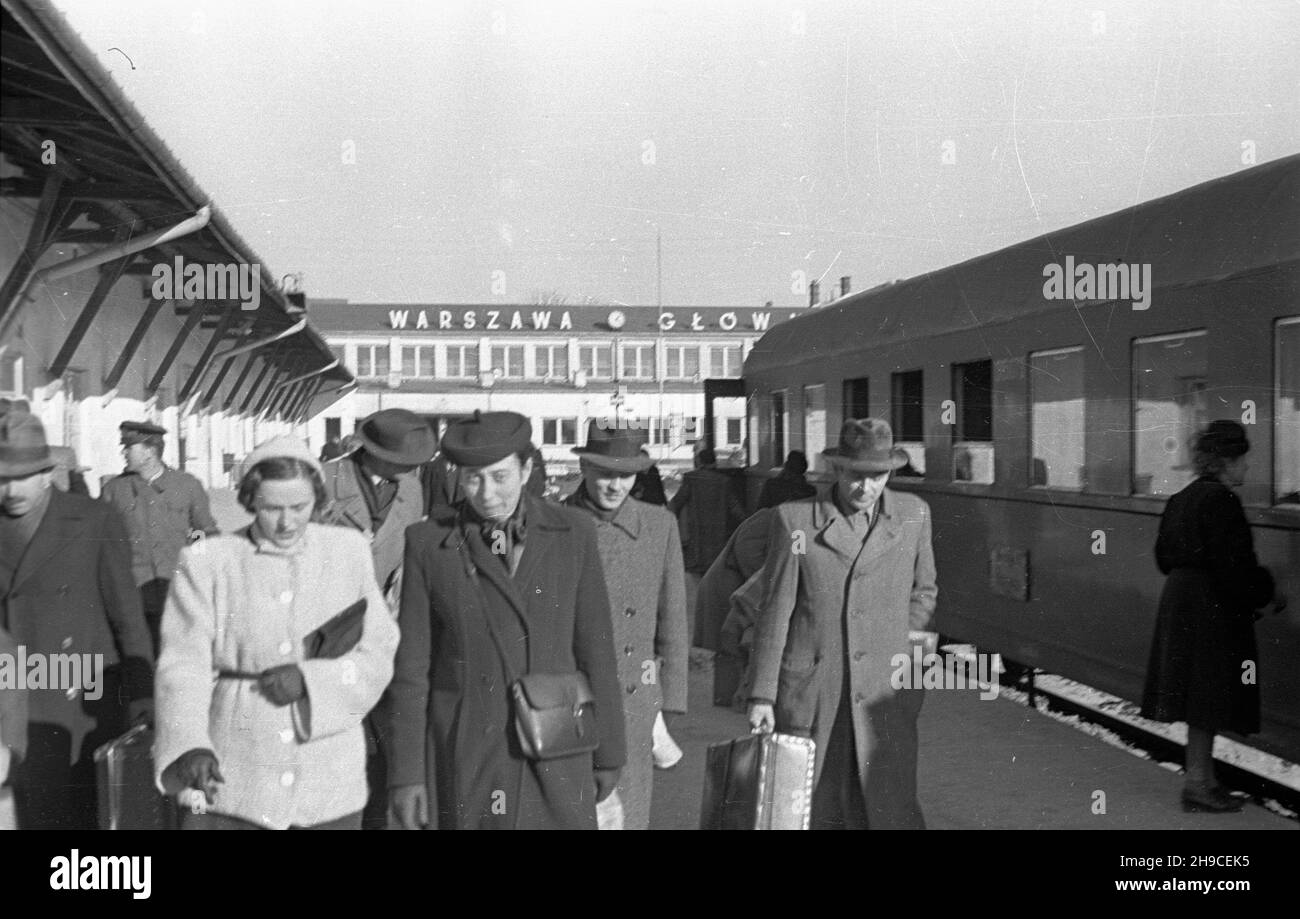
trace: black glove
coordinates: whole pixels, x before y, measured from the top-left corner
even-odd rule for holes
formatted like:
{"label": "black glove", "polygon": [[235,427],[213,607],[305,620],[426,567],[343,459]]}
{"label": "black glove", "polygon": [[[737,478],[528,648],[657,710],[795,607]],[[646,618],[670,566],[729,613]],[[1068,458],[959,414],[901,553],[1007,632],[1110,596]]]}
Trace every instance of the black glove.
{"label": "black glove", "polygon": [[225,781],[220,772],[217,759],[213,751],[203,748],[194,748],[181,755],[163,773],[164,786],[175,793],[184,788],[191,788],[203,791],[209,804],[213,803],[217,789],[217,785]]}
{"label": "black glove", "polygon": [[298,664],[288,664],[270,668],[262,673],[258,681],[259,690],[269,701],[278,706],[284,706],[298,701],[306,697],[307,693],[304,677]]}
{"label": "black glove", "polygon": [[613,769],[595,769],[593,773],[596,787],[596,803],[603,802],[615,790],[621,771],[618,767]]}

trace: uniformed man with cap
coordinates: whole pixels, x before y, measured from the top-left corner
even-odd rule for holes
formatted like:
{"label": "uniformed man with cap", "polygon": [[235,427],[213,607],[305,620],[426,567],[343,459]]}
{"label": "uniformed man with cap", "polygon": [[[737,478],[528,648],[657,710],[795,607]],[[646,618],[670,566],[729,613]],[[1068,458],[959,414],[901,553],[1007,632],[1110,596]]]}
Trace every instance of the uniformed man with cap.
{"label": "uniformed man with cap", "polygon": [[643,447],[647,437],[642,429],[604,425],[593,418],[589,426],[586,445],[572,449],[579,456],[583,482],[563,503],[589,514],[596,524],[598,544],[610,599],[615,649],[622,689],[629,759],[619,782],[625,829],[649,829],[653,778],[653,733],[662,710],[675,714],[687,711],[688,650],[685,578],[680,540],[675,519],[667,510],[629,497],[638,473],[649,467],[653,461]]}
{"label": "uniformed man with cap", "polygon": [[[408,529],[394,679],[383,703],[390,722],[390,785],[394,811],[402,828],[483,828],[487,829],[596,828],[596,803],[612,794],[625,759],[623,709],[612,640],[609,602],[594,527],[587,515],[523,494],[532,469],[529,420],[514,412],[479,413],[448,428],[441,445],[455,466],[463,499]],[[585,674],[594,696],[598,743],[594,752],[547,760],[525,759],[516,737],[508,675],[575,673]]]}
{"label": "uniformed man with cap", "polygon": [[122,450],[126,463],[125,471],[105,484],[100,497],[123,514],[132,547],[132,570],[140,591],[145,617],[156,651],[160,640],[160,624],[170,582],[177,567],[181,549],[198,538],[219,533],[219,529],[210,511],[208,496],[199,481],[192,475],[169,467],[162,460],[166,430],[153,423],[128,421],[120,425]]}
{"label": "uniformed man with cap", "polygon": [[[369,539],[376,580],[395,614],[400,587],[406,528],[424,518],[425,501],[416,467],[430,460],[437,447],[432,428],[421,417],[405,409],[385,409],[371,415],[361,422],[354,436],[355,448],[349,453],[321,464],[327,502],[320,514],[320,521],[359,530]],[[364,829],[386,829],[389,811],[381,718],[373,715],[366,719],[368,800],[363,817]]]}

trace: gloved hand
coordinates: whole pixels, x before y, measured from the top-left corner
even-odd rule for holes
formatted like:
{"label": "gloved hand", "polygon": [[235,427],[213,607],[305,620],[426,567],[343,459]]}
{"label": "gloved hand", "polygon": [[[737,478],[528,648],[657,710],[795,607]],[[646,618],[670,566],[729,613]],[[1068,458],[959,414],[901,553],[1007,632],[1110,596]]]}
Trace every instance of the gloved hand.
{"label": "gloved hand", "polygon": [[275,705],[282,706],[296,702],[306,697],[307,691],[302,671],[297,664],[285,664],[268,669],[261,674],[258,681],[258,688],[264,696]]}
{"label": "gloved hand", "polygon": [[390,793],[390,807],[401,829],[408,830],[425,829],[429,823],[427,790],[424,784],[416,785],[400,786],[392,789]]}
{"label": "gloved hand", "polygon": [[602,802],[615,790],[621,772],[619,768],[613,769],[595,769],[593,773],[596,787],[596,803]]}
{"label": "gloved hand", "polygon": [[213,803],[217,790],[217,785],[225,781],[220,772],[217,759],[213,751],[203,748],[194,748],[184,753],[163,771],[163,785],[174,794],[185,788],[192,788],[202,791],[209,804]]}
{"label": "gloved hand", "polygon": [[12,757],[10,748],[0,742],[0,786],[8,779]]}
{"label": "gloved hand", "polygon": [[145,724],[150,726],[154,724],[155,713],[154,700],[150,698],[142,698],[128,702],[128,721],[131,726]]}

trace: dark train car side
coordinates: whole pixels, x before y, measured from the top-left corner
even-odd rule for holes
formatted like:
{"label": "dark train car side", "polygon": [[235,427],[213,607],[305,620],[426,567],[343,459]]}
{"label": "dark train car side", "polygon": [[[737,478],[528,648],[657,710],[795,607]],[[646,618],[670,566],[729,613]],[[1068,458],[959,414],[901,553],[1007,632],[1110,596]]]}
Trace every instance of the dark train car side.
{"label": "dark train car side", "polygon": [[[1300,758],[1300,461],[1300,155],[1278,160],[930,274],[850,296],[774,329],[755,346],[744,367],[745,385],[758,455],[749,483],[752,496],[786,449],[820,453],[845,416],[885,416],[923,475],[892,482],[925,498],[932,508],[940,585],[939,623],[944,633],[1130,699],[1140,698],[1162,579],[1152,551],[1164,501],[1191,479],[1187,439],[1210,418],[1233,418],[1246,424],[1253,446],[1243,498],[1258,554],[1292,600],[1290,611],[1257,624],[1264,728],[1252,742],[1295,761]],[[1063,300],[1045,286],[1059,271],[1079,280],[1092,271],[1093,287],[1075,286]]]}

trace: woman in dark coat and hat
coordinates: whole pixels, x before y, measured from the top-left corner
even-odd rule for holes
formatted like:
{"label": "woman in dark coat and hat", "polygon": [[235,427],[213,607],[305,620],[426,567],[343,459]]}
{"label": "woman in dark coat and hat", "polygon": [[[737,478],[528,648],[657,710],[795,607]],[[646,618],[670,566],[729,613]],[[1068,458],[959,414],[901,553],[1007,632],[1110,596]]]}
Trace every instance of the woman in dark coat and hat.
{"label": "woman in dark coat and hat", "polygon": [[1162,517],[1155,551],[1159,569],[1168,576],[1160,599],[1143,700],[1142,715],[1163,722],[1186,720],[1188,727],[1183,808],[1189,811],[1227,812],[1241,810],[1242,803],[1228,794],[1215,782],[1212,753],[1214,734],[1226,730],[1245,735],[1259,731],[1259,699],[1256,666],[1258,658],[1253,626],[1256,610],[1273,602],[1277,612],[1286,606],[1267,570],[1257,564],[1250,529],[1240,501],[1232,490],[1244,481],[1249,443],[1241,424],[1217,419],[1196,437],[1192,459],[1198,478],[1169,500]]}

